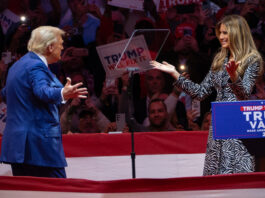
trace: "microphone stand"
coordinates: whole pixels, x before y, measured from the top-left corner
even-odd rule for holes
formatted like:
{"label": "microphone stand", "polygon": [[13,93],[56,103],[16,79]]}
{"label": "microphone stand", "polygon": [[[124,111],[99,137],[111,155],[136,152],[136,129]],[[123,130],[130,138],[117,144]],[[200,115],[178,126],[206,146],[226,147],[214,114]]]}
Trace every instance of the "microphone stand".
{"label": "microphone stand", "polygon": [[[133,83],[134,77],[133,79],[134,73],[134,72],[138,70],[138,68],[127,68],[129,72],[129,85],[127,90],[128,92],[129,104],[128,109],[129,107],[130,121],[133,121],[134,119],[132,111],[132,105],[130,105],[130,101],[133,105]],[[132,128],[131,129],[131,152],[132,170],[132,178],[136,178],[135,161],[135,155],[136,157],[134,146],[135,146],[134,139],[134,132]]]}
{"label": "microphone stand", "polygon": [[131,153],[132,167],[132,178],[135,179],[136,178],[135,163],[135,159],[134,144],[134,133],[132,129],[131,134],[131,142],[132,146],[131,150],[132,148]]}

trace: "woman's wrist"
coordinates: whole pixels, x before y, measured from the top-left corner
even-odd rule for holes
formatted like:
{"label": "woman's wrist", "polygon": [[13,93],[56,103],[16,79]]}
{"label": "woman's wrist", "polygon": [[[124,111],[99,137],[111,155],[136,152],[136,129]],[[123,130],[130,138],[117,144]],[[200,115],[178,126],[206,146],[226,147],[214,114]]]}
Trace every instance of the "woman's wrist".
{"label": "woman's wrist", "polygon": [[170,75],[176,80],[178,80],[179,76],[180,76],[179,72],[175,71]]}

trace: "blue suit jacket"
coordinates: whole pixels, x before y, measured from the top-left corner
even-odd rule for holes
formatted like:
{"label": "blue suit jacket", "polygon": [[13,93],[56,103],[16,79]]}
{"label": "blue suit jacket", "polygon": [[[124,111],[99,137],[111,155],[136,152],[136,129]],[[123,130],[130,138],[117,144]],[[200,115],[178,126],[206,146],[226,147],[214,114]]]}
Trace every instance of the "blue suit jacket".
{"label": "blue suit jacket", "polygon": [[28,52],[10,68],[5,88],[1,92],[2,96],[7,104],[7,119],[2,142],[0,161],[7,163],[22,163],[41,166],[54,167],[63,167],[67,166],[63,149],[59,115],[58,108],[62,101],[61,94],[61,90],[63,86],[51,71],[47,67],[39,57],[34,52]]}

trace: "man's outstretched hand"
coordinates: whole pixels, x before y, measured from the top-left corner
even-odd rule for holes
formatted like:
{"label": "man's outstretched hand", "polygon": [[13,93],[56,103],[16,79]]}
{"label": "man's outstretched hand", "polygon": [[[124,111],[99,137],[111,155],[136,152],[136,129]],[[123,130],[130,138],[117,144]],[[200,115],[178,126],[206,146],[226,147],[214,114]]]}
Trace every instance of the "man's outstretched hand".
{"label": "man's outstretched hand", "polygon": [[63,93],[64,100],[67,100],[73,98],[87,98],[88,93],[87,88],[83,87],[80,87],[84,84],[81,82],[74,85],[71,85],[71,80],[68,76],[67,79],[67,81],[63,89],[62,95]]}

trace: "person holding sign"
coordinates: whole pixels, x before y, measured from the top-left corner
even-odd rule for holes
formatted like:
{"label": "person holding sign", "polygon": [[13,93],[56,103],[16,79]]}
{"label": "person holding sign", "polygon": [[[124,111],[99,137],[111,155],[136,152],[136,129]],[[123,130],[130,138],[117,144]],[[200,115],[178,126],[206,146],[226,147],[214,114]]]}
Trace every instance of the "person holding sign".
{"label": "person holding sign", "polygon": [[[202,100],[212,93],[212,89],[216,89],[217,93],[216,101],[228,101],[247,100],[250,96],[256,81],[263,71],[262,66],[263,62],[253,40],[250,29],[245,19],[238,15],[228,15],[218,22],[215,29],[216,33],[221,45],[220,51],[216,54],[209,72],[203,81],[199,85],[184,77],[186,74],[181,74],[176,70],[175,66],[171,65],[166,62],[159,63],[155,61],[151,61],[150,63],[154,68],[159,69],[172,75],[176,80],[173,85],[181,88],[195,99]],[[251,172],[255,171],[255,160],[241,140],[237,139],[219,140],[214,140],[212,137],[212,126],[210,126],[204,168],[204,175],[210,175],[236,173]]]}

